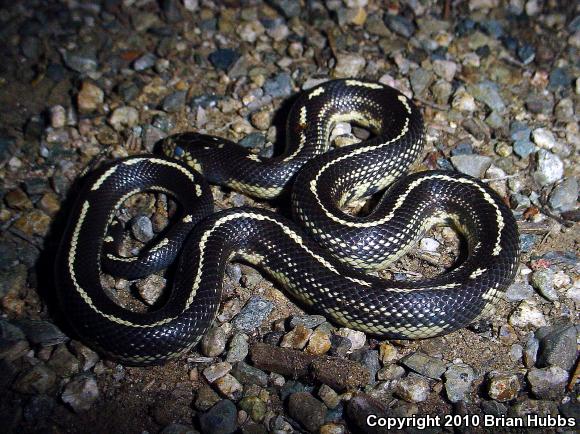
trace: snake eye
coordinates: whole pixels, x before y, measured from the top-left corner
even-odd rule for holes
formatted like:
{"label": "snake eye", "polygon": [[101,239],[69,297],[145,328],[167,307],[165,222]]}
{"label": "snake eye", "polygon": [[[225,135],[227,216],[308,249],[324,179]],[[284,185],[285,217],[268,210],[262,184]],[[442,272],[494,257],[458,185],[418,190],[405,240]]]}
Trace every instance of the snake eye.
{"label": "snake eye", "polygon": [[183,156],[184,152],[183,148],[176,146],[174,150],[174,153],[175,157],[179,157]]}

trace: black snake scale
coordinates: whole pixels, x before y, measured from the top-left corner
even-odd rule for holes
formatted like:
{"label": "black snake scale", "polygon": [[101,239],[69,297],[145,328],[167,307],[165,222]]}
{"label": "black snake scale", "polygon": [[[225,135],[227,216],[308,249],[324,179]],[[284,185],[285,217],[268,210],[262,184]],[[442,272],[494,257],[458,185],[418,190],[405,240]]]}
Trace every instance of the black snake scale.
{"label": "black snake scale", "polygon": [[[461,328],[489,310],[514,277],[518,263],[519,239],[513,215],[496,193],[479,180],[451,171],[427,171],[400,178],[422,150],[423,134],[422,116],[412,102],[395,90],[382,84],[353,80],[332,80],[303,93],[293,106],[287,122],[287,149],[282,155],[268,160],[224,139],[193,133],[176,134],[162,141],[164,156],[134,156],[101,168],[89,176],[73,210],[57,259],[58,291],[63,309],[81,338],[109,356],[130,364],[158,364],[191,348],[210,326],[219,307],[224,271],[228,261],[238,258],[260,267],[303,304],[340,324],[386,338],[419,338],[435,336]],[[453,222],[467,238],[468,258],[454,269],[434,278],[406,282],[381,279],[361,272],[365,269],[378,269],[402,255],[431,225],[447,220]],[[120,258],[111,247],[115,238],[107,234],[115,211],[126,198],[138,192],[154,190],[171,194],[182,207],[177,222],[135,258]],[[180,255],[170,296],[164,305],[151,312],[139,313],[123,309],[105,294],[100,282],[102,271],[134,279],[166,267]],[[254,208],[234,208],[213,214],[211,196],[206,180],[258,197],[271,198],[286,194],[291,201],[294,218],[300,225],[271,212]],[[328,151],[330,133],[335,123],[347,120],[368,127],[375,135],[361,143]],[[391,185],[372,213],[363,217],[346,215],[340,208],[353,200],[366,198]]]}

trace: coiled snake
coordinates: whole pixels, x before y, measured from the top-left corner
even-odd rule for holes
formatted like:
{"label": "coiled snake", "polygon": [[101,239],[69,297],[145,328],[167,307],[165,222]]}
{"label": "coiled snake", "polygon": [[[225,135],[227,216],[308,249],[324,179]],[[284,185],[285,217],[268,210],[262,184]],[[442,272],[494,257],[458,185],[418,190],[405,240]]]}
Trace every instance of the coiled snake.
{"label": "coiled snake", "polygon": [[[58,291],[63,309],[79,336],[106,355],[126,363],[143,365],[162,362],[191,348],[209,328],[219,307],[224,273],[227,261],[238,258],[260,267],[304,305],[342,325],[385,338],[424,338],[444,334],[465,326],[490,309],[513,278],[518,265],[519,239],[513,215],[494,191],[480,181],[452,171],[427,171],[400,178],[423,150],[423,126],[421,113],[407,97],[386,85],[358,80],[333,80],[320,85],[299,96],[288,117],[286,151],[281,155],[268,160],[224,139],[192,133],[177,134],[164,139],[161,147],[166,156],[133,156],[98,169],[88,177],[74,207],[57,260]],[[108,233],[116,209],[130,196],[141,191],[159,191],[171,194],[182,207],[178,221],[136,257],[120,258],[109,245],[112,238]],[[401,256],[431,225],[448,219],[467,237],[468,258],[454,269],[437,277],[414,281],[385,280],[361,272],[381,268]],[[181,253],[170,295],[165,304],[152,312],[140,313],[124,309],[107,296],[100,283],[103,270],[132,280],[166,267]],[[261,198],[273,198],[285,194],[290,198],[294,218],[302,227],[272,212],[255,208],[233,208],[212,215],[212,199],[206,180]],[[331,128],[343,120],[366,126],[374,134],[366,141],[328,151]],[[345,214],[340,208],[354,200],[367,198],[390,185],[389,189],[372,212],[362,217]]]}

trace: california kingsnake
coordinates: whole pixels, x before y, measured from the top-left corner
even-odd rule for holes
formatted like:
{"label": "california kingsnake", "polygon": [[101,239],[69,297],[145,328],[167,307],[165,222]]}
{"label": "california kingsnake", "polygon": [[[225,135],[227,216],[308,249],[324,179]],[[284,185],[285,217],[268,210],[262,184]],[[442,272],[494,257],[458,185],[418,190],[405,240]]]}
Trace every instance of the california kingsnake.
{"label": "california kingsnake", "polygon": [[[109,356],[130,364],[156,364],[190,349],[209,328],[219,308],[224,271],[228,261],[238,258],[257,265],[311,310],[319,311],[339,324],[385,338],[424,338],[448,333],[465,326],[490,309],[514,277],[518,264],[519,240],[514,217],[495,192],[478,180],[452,171],[421,172],[399,179],[421,152],[423,143],[422,115],[408,98],[386,85],[356,80],[333,80],[303,93],[293,106],[287,121],[287,148],[283,154],[268,160],[224,139],[192,133],[177,134],[164,139],[162,148],[167,157],[151,156],[130,157],[98,169],[89,176],[73,210],[57,260],[58,290],[62,307],[81,338]],[[170,193],[182,207],[179,220],[136,258],[121,258],[108,247],[108,230],[116,209],[132,194],[150,190]],[[437,277],[414,281],[385,280],[362,273],[363,269],[378,269],[402,255],[430,226],[449,220],[467,237],[468,258],[454,269]],[[181,253],[169,299],[160,309],[145,313],[132,312],[119,306],[106,295],[101,284],[102,270],[133,279],[168,266]],[[205,179],[257,197],[270,198],[286,195],[290,198],[294,217],[304,229],[280,215],[254,208],[233,208],[212,215],[212,198]],[[373,133],[372,137],[355,145],[328,150],[330,133],[337,121],[361,124]],[[362,217],[345,214],[340,208],[356,199],[365,199],[392,185],[371,213]]]}

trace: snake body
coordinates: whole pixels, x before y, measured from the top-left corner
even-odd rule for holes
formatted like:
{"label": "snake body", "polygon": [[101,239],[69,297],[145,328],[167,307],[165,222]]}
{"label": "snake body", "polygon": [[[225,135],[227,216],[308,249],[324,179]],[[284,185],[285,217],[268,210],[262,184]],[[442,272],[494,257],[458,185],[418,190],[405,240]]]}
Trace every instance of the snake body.
{"label": "snake body", "polygon": [[[239,258],[261,268],[303,304],[340,324],[384,338],[423,338],[445,334],[465,326],[490,310],[516,274],[519,252],[519,239],[513,215],[494,191],[478,180],[452,171],[424,171],[400,178],[423,150],[423,124],[420,112],[408,98],[386,85],[358,80],[333,80],[320,85],[302,94],[291,108],[287,123],[287,148],[282,155],[267,159],[222,138],[186,132],[165,138],[161,146],[166,156],[137,156],[117,161],[90,174],[73,210],[57,261],[61,305],[77,332],[85,341],[105,354],[126,363],[142,365],[160,363],[190,349],[209,328],[219,307],[224,273],[227,262]],[[171,194],[182,207],[178,220],[136,257],[122,258],[115,253],[108,233],[115,212],[125,199],[138,192],[154,190]],[[380,269],[406,252],[432,225],[449,220],[466,236],[468,251],[467,259],[454,269],[439,276],[416,281],[384,280],[362,271]],[[162,307],[145,314],[123,309],[105,293],[100,281],[103,271],[133,279],[167,267],[180,255],[170,296]],[[261,198],[290,197],[295,223],[269,211],[249,207],[235,208],[212,214],[211,194],[206,180]],[[329,151],[329,136],[335,124],[346,120],[361,125],[373,132],[369,140]],[[354,200],[365,199],[391,186],[371,213],[363,217],[346,214],[341,208]]]}

